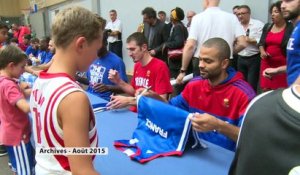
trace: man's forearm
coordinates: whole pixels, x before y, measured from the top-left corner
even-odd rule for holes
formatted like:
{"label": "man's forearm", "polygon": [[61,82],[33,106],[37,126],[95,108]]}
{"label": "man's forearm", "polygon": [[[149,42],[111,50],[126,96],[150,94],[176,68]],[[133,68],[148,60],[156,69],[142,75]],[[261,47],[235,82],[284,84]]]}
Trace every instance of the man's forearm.
{"label": "man's forearm", "polygon": [[182,64],[181,69],[183,70],[187,70],[188,67],[190,63],[194,53],[195,45],[191,44],[186,44],[185,48],[184,46],[182,61]]}
{"label": "man's forearm", "polygon": [[218,128],[216,128],[217,131],[222,134],[225,135],[231,139],[236,142],[237,141],[240,128],[231,124],[228,123],[222,120],[219,120],[218,124]]}
{"label": "man's forearm", "polygon": [[246,49],[247,44],[246,37],[244,36],[239,36],[236,41],[236,45],[235,43],[233,50],[233,53],[236,54],[243,50],[245,47]]}
{"label": "man's forearm", "polygon": [[122,80],[120,80],[120,82],[116,85],[120,88],[121,88],[122,91],[129,95],[134,96],[135,94],[135,90],[131,85],[127,83]]}
{"label": "man's forearm", "polygon": [[286,73],[287,66],[285,65],[283,66],[281,66],[277,68],[277,70],[278,74],[285,73]]}
{"label": "man's forearm", "polygon": [[106,85],[108,86],[108,90],[114,93],[124,93],[123,89],[121,87],[113,85]]}

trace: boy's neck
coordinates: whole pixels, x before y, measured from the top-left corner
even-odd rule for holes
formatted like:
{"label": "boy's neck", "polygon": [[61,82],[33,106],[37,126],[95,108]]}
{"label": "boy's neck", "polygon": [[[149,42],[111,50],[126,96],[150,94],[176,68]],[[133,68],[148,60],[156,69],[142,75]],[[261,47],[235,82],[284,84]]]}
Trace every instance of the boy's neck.
{"label": "boy's neck", "polygon": [[71,56],[73,55],[69,53],[71,52],[65,51],[57,50],[53,59],[53,62],[47,72],[50,73],[65,73],[69,75],[70,77],[75,78],[76,70],[77,70],[76,67],[74,60],[74,56]]}
{"label": "boy's neck", "polygon": [[10,74],[8,70],[4,69],[0,70],[0,76],[8,77],[9,78],[14,79],[14,77]]}

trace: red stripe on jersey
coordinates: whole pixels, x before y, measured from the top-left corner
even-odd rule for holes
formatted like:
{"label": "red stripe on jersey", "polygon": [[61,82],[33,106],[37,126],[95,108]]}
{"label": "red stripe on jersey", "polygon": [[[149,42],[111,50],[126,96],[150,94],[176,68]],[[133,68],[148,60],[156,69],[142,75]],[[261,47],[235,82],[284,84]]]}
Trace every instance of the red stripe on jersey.
{"label": "red stripe on jersey", "polygon": [[[94,160],[96,155],[92,155],[92,160]],[[96,148],[98,145],[98,138],[96,141]],[[97,135],[97,132],[95,132],[95,135]]]}
{"label": "red stripe on jersey", "polygon": [[[63,147],[64,147],[64,142],[63,140],[56,131],[54,127],[53,120],[53,116],[52,114],[54,113],[50,112],[50,128],[53,135],[57,142]],[[73,86],[68,86],[70,87],[67,87],[61,90],[61,92],[57,94],[55,98],[50,107],[50,111],[52,111],[55,104],[57,100],[60,96],[63,93],[68,90],[72,88],[77,88]]]}
{"label": "red stripe on jersey", "polygon": [[[91,124],[92,128],[94,128],[96,124],[95,121],[95,116],[93,111],[91,107],[90,110],[90,117],[91,115],[90,121],[91,119]],[[96,137],[97,135],[97,131],[95,131],[94,135],[89,139],[90,141],[90,143],[92,143]],[[95,144],[98,145],[98,144],[99,143]]]}
{"label": "red stripe on jersey", "polygon": [[62,78],[65,77],[69,79],[74,82],[76,82],[76,80],[69,75],[65,73],[48,73],[47,70],[40,72],[39,76],[40,74],[39,78],[44,79],[58,78]]}
{"label": "red stripe on jersey", "polygon": [[[53,99],[59,91],[60,90],[65,87],[69,85],[74,85],[70,82],[68,82],[59,87],[54,91],[50,97],[49,101],[46,108],[44,121],[44,125],[45,129],[44,128],[45,135],[46,141],[47,139],[48,144],[50,147],[54,147],[54,145],[51,140],[49,132],[47,126],[48,111]],[[63,168],[68,171],[70,171],[70,168],[68,160],[66,156],[58,155],[54,155],[54,156],[57,160],[61,166]]]}
{"label": "red stripe on jersey", "polygon": [[[90,140],[90,143],[92,143],[95,139],[97,135],[97,134],[96,130],[94,134],[89,140]],[[98,145],[98,144],[97,143],[97,145]]]}

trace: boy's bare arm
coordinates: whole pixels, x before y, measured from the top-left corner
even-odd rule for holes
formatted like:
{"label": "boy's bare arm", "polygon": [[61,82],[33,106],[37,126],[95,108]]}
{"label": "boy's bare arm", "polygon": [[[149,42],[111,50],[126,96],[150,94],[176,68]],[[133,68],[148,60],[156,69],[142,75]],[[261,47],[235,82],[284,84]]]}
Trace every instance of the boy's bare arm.
{"label": "boy's bare arm", "polygon": [[[90,129],[89,126],[90,122],[90,116],[89,101],[86,95],[82,92],[74,92],[68,95],[63,99],[59,105],[58,110],[58,117],[59,123],[62,128],[64,137],[64,141],[65,147],[90,147],[89,136],[88,134]],[[87,174],[94,175],[98,174],[94,168],[92,160],[92,156],[88,155],[73,155],[68,157],[72,174],[76,175]]]}
{"label": "boy's bare arm", "polygon": [[29,103],[25,100],[27,99],[21,98],[23,99],[18,100],[16,104],[16,107],[25,113],[29,113],[30,112],[30,108]]}

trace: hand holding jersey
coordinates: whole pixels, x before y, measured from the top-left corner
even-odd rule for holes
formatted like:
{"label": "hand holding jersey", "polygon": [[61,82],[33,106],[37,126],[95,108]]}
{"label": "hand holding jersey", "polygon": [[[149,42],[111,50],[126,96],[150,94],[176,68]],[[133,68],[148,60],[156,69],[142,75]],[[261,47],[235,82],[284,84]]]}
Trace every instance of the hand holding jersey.
{"label": "hand holding jersey", "polygon": [[[146,163],[144,162],[150,161],[158,157],[176,155],[181,156],[185,148],[188,138],[191,126],[191,123],[188,116],[192,116],[188,112],[172,106],[168,104],[149,98],[142,96],[138,96],[138,122],[137,127],[134,132],[130,140],[119,140],[115,141],[114,146],[119,150],[125,153],[132,159],[141,163]],[[195,146],[200,145],[204,145],[199,140],[195,140],[196,142]],[[196,136],[195,139],[199,139]]]}
{"label": "hand holding jersey", "polygon": [[209,114],[205,113],[201,114],[199,113],[195,113],[192,118],[191,116],[190,119],[192,122],[193,129],[199,132],[215,131],[218,130],[219,126],[219,122],[221,122],[220,120]]}

